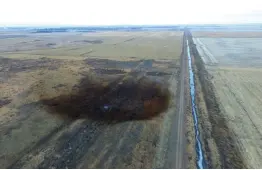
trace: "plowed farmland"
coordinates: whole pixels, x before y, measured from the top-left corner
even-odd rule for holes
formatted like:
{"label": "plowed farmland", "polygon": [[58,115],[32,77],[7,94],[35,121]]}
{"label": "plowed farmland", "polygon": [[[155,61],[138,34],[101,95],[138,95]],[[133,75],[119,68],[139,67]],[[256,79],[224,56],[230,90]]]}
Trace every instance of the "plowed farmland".
{"label": "plowed farmland", "polygon": [[[230,35],[229,33],[214,33],[214,35],[211,33],[193,33],[194,37],[191,45],[194,50],[194,54],[196,66],[195,70],[198,74],[197,82],[199,89],[198,94],[200,113],[203,140],[205,144],[205,150],[208,156],[208,162],[212,167],[223,168],[261,168],[262,150],[262,140],[261,136],[262,130],[261,122],[262,118],[262,93],[261,89],[262,83],[260,78],[262,71],[262,60],[261,56],[262,48],[262,38],[255,38],[254,33],[250,34],[244,32]],[[262,33],[256,33],[258,37]]]}

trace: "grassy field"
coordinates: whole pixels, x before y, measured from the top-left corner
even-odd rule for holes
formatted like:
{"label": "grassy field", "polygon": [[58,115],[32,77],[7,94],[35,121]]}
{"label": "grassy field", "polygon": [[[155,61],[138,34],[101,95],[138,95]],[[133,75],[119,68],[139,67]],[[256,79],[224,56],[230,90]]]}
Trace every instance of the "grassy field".
{"label": "grassy field", "polygon": [[[182,48],[182,32],[103,32],[78,34],[74,33],[63,34],[26,34],[25,37],[0,39],[0,108],[0,163],[1,167],[34,168],[73,168],[77,167],[88,168],[151,168],[155,161],[164,165],[162,158],[165,154],[165,144],[168,137],[170,118],[173,113],[166,109],[176,108],[175,101],[176,83],[169,87],[170,81],[175,82],[179,77],[179,61]],[[107,116],[103,117],[96,116],[106,108],[100,108],[105,104],[111,105],[113,110],[104,110]],[[139,121],[125,121],[131,119],[143,119]],[[117,110],[113,109],[117,105]]]}
{"label": "grassy field", "polygon": [[[251,37],[254,34],[244,33],[235,33],[231,34],[227,33],[201,33],[203,34],[192,33],[197,37],[201,37],[200,39],[209,51],[213,57],[200,50],[197,54],[196,49],[204,48],[197,43],[194,51],[194,55],[196,59],[196,70],[198,73],[199,86],[202,85],[198,95],[199,101],[203,95],[204,101],[202,106],[199,102],[200,110],[200,117],[202,120],[203,136],[203,140],[206,145],[206,150],[209,155],[209,161],[212,167],[233,168],[258,168],[262,166],[260,162],[261,156],[260,152],[261,144],[261,101],[261,80],[258,78],[261,73],[261,63],[262,59],[257,51],[261,49],[257,42],[260,42],[260,38]],[[212,65],[210,61],[214,56],[218,63]],[[210,146],[208,140],[214,140]],[[215,153],[219,153],[216,155],[211,155]]]}

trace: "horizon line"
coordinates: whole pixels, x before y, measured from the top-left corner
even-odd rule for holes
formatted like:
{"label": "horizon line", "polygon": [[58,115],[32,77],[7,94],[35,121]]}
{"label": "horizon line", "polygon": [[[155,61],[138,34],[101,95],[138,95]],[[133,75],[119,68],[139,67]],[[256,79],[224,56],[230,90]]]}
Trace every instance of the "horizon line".
{"label": "horizon line", "polygon": [[256,22],[253,23],[201,23],[183,24],[120,24],[100,25],[83,25],[65,24],[34,24],[9,24],[11,25],[5,24],[0,24],[0,27],[117,27],[122,26],[120,27],[129,26],[185,26],[196,25],[200,26],[211,25],[257,25],[261,24],[262,27],[262,23]]}

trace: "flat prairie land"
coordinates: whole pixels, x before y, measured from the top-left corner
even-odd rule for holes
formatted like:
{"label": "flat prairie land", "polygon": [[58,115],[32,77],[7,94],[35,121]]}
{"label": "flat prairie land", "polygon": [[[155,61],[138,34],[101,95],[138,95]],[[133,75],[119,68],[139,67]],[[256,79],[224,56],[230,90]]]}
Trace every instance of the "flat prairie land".
{"label": "flat prairie land", "polygon": [[262,93],[261,89],[262,81],[258,78],[261,74],[262,69],[234,69],[222,68],[212,74],[214,77],[213,83],[214,83],[224,111],[225,110],[226,115],[225,116],[230,125],[237,136],[236,140],[240,148],[245,162],[248,168],[258,168],[262,166],[261,161],[259,161],[262,157],[261,153],[262,149],[262,138],[261,140],[262,128],[261,122],[262,120],[262,116],[261,112],[262,108]]}
{"label": "flat prairie land", "polygon": [[182,32],[100,32],[98,33],[73,33],[31,34],[13,33],[9,35],[5,33],[0,33],[0,154],[0,165],[4,168],[151,168],[156,164],[164,164],[164,159],[166,143],[170,129],[171,118],[174,113],[177,81],[179,77],[180,59],[182,48]]}
{"label": "flat prairie land", "polygon": [[262,143],[262,112],[262,93],[261,89],[262,83],[260,76],[262,72],[262,60],[261,56],[262,48],[262,39],[253,37],[249,33],[243,34],[237,32],[232,35],[228,33],[216,33],[212,34],[208,32],[203,34],[193,33],[194,36],[193,41],[199,54],[194,53],[197,64],[197,70],[203,91],[199,96],[204,95],[206,104],[204,109],[207,113],[207,118],[211,123],[210,130],[204,130],[203,136],[211,136],[214,140],[214,148],[207,148],[207,150],[214,150],[218,149],[219,156],[211,158],[210,162],[214,164],[215,160],[221,160],[217,167],[228,168],[258,168],[262,166],[261,161],[262,157],[261,153]]}
{"label": "flat prairie land", "polygon": [[34,59],[43,57],[69,59],[82,59],[86,57],[96,57],[109,59],[116,57],[123,60],[134,58],[165,59],[173,59],[172,56],[179,56],[181,51],[181,37],[182,33],[162,32],[108,32],[104,33],[88,33],[68,35],[61,34],[47,35],[41,35],[41,41],[36,34],[32,37],[31,33],[27,38],[0,39],[0,44],[4,44],[0,50],[0,56],[4,56],[10,58],[32,58]]}
{"label": "flat prairie land", "polygon": [[261,38],[262,36],[262,32],[260,31],[193,31],[192,34],[194,37],[199,38],[231,38]]}
{"label": "flat prairie land", "polygon": [[233,67],[249,67],[253,68],[255,67],[260,68],[262,64],[262,56],[260,55],[262,52],[262,38],[212,38],[206,37],[208,38],[194,38],[194,41],[197,46],[199,52],[202,57],[202,60],[208,65],[224,66]]}

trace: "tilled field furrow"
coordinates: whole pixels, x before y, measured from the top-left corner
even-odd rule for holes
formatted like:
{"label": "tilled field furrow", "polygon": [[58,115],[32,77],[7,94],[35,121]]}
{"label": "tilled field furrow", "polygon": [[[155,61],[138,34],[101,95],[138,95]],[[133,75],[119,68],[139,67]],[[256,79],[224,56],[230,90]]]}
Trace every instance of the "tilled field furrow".
{"label": "tilled field furrow", "polygon": [[[120,145],[119,145],[116,147],[120,149],[116,149],[115,153],[109,162],[107,162],[107,165],[112,165],[108,167],[117,168],[128,168],[134,167],[132,168],[137,168],[142,167],[140,168],[147,167],[149,166],[145,165],[139,166],[140,163],[134,154],[135,147],[139,144],[139,142],[141,139],[141,133],[142,133],[144,128],[143,125],[139,125],[132,123],[130,123],[130,125],[129,134],[125,133],[123,136],[123,138]],[[137,160],[134,162],[137,162],[138,165],[132,164],[134,163],[133,160]],[[141,151],[140,149],[141,154],[145,154]],[[105,169],[108,166],[104,166]]]}
{"label": "tilled field furrow", "polygon": [[[261,39],[259,32],[254,32],[242,31],[237,33],[232,31],[233,32],[212,32],[203,32],[198,35],[203,35],[205,36],[195,37],[194,41],[198,49],[203,44],[207,47],[212,54],[219,62],[217,66],[208,65],[201,60],[201,55],[205,55],[202,51],[196,52],[198,59],[197,67],[200,70],[199,75],[202,87],[205,93],[205,89],[211,89],[205,96],[211,122],[214,130],[221,128],[221,131],[213,131],[212,134],[215,138],[217,145],[219,148],[222,165],[222,167],[245,168],[257,168],[261,167],[262,149],[262,127],[261,123],[262,119],[261,113],[262,109],[262,102],[261,97],[262,93],[261,89],[262,85],[260,77],[261,73],[261,65],[262,61],[261,54]],[[212,112],[216,109],[212,106],[210,109],[210,99],[216,100],[217,112]],[[220,145],[221,142],[225,142],[223,146]],[[196,41],[196,39],[199,39],[203,42]],[[216,94],[212,96],[213,90]],[[217,118],[212,120],[212,117],[216,117]],[[217,124],[218,120],[222,120]]]}
{"label": "tilled field furrow", "polygon": [[[224,91],[224,96],[220,94],[221,99],[223,99],[221,103],[222,103],[225,108],[225,109],[228,114],[226,116],[230,125],[230,126],[234,132],[236,140],[238,141],[238,147],[240,147],[241,151],[242,154],[246,156],[245,163],[252,162],[254,162],[252,166],[256,166],[260,165],[258,160],[260,156],[258,155],[261,155],[259,149],[261,147],[257,147],[257,149],[254,149],[254,146],[260,146],[260,142],[256,142],[262,138],[257,136],[257,134],[260,134],[259,130],[253,119],[251,112],[246,109],[245,107],[247,103],[245,104],[238,98],[234,92],[232,92],[232,89],[236,89],[235,88],[237,84],[230,86],[227,85],[233,82],[230,81],[232,80],[226,80],[228,81],[223,80],[225,81],[224,88],[220,89],[218,88],[219,91],[222,90]],[[245,150],[249,150],[253,152],[250,152],[250,153]],[[253,157],[249,154],[253,153]],[[226,75],[222,76],[225,77],[229,77]],[[250,164],[246,166],[250,167]],[[245,96],[245,98],[247,97],[249,96]]]}
{"label": "tilled field furrow", "polygon": [[[259,93],[256,93],[250,89],[252,86],[248,83],[240,83],[243,88],[242,88],[246,93],[244,95],[249,97],[251,99],[247,102],[250,104],[248,104],[250,108],[251,108],[253,113],[257,118],[256,117],[256,122],[260,122],[255,124],[258,126],[261,126],[260,121],[261,123],[262,119],[259,116],[262,110],[260,109],[262,108],[257,108],[255,107],[261,104],[262,104],[262,99],[256,94],[262,94],[262,93],[258,92]],[[257,89],[253,87],[253,89],[256,90],[257,90]],[[259,127],[259,129],[262,129],[262,127]]]}
{"label": "tilled field furrow", "polygon": [[[245,112],[245,114],[248,118],[252,124],[253,127],[257,132],[262,137],[260,130],[255,122],[259,120],[253,119],[253,118],[257,117],[256,115],[251,108],[249,108],[251,104],[250,101],[245,100],[245,97],[251,97],[246,95],[244,97],[243,92],[246,91],[242,88],[241,87],[241,83],[238,83],[231,79],[232,80],[227,80],[228,83],[226,85],[228,88],[231,95],[234,96],[235,100],[243,111]],[[234,90],[234,91],[232,90],[233,88]],[[252,97],[251,98],[252,100]]]}
{"label": "tilled field furrow", "polygon": [[[124,145],[126,145],[125,136],[125,132],[129,132],[131,130],[132,124],[133,123],[127,123],[130,125],[124,125],[115,129],[118,130],[114,133],[118,134],[118,138],[115,138],[115,142],[110,142],[108,141],[106,142],[111,144],[111,146],[103,156],[100,160],[99,158],[99,163],[94,167],[99,168],[103,168],[110,167],[114,168],[119,166],[116,161],[117,158],[121,158],[119,154],[117,154],[119,151],[123,146]],[[110,139],[111,138],[107,139],[110,140]]]}
{"label": "tilled field furrow", "polygon": [[38,150],[43,147],[41,146],[44,145],[55,135],[64,128],[66,127],[67,123],[65,122],[66,123],[62,123],[61,125],[54,129],[49,133],[38,141],[37,142],[36,144],[27,148],[26,148],[17,155],[22,155],[14,161],[8,168],[21,168],[23,167],[25,162],[30,160],[30,158],[31,156],[28,155],[32,155],[36,154],[36,150]]}
{"label": "tilled field furrow", "polygon": [[82,157],[87,151],[95,141],[101,132],[106,126],[105,124],[99,124],[95,122],[90,123],[88,120],[83,122],[82,126],[80,129],[76,129],[74,133],[67,134],[67,138],[62,140],[59,145],[55,148],[56,152],[47,158],[40,164],[39,164],[38,168],[42,169],[42,168],[46,169],[47,168],[72,168],[76,167]]}

